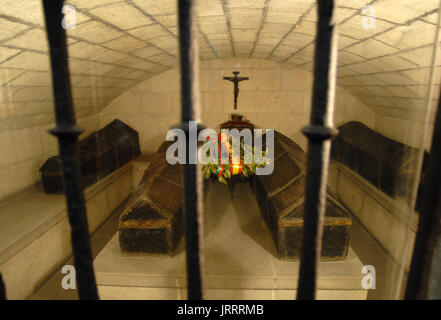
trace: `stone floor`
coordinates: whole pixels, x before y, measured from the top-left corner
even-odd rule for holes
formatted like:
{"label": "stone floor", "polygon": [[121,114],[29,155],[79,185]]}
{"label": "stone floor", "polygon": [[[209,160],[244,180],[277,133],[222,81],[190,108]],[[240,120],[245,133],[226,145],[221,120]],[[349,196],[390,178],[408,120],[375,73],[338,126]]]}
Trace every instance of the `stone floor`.
{"label": "stone floor", "polygon": [[[248,186],[239,186],[235,193],[236,198],[231,201],[227,189],[221,185],[211,186],[207,199],[206,212],[218,216],[218,220],[214,219],[206,219],[205,226],[205,237],[209,243],[208,238],[216,236],[221,225],[226,223],[235,224],[244,235],[244,239],[253,242],[256,248],[265,250],[273,255],[275,248],[271,241],[267,241],[266,229],[261,220],[254,219],[250,220],[243,210],[237,210],[233,221],[231,216],[227,214],[229,206],[239,206],[243,209],[251,199],[247,199],[251,193],[240,192],[240,188]],[[368,299],[392,298],[389,282],[391,282],[390,276],[386,277],[385,274],[391,274],[388,270],[391,264],[390,260],[383,250],[372,238],[362,226],[354,218],[350,243],[354,253],[360,258],[363,265],[374,265],[377,273],[376,290],[368,290]],[[60,285],[62,276],[61,272],[57,272],[31,299],[76,299],[76,290],[63,290]],[[95,258],[115,234],[119,215],[117,211],[104,223],[92,237],[92,247]],[[212,251],[208,245],[205,250],[206,269],[214,270],[219,269],[218,260],[220,254],[218,250]],[[277,294],[270,296],[263,294],[261,298],[272,299],[293,299],[295,295],[293,290],[276,290]],[[121,297],[136,294],[132,291],[128,292],[126,288],[120,288]],[[185,297],[185,290],[181,290],[178,296],[172,295],[173,299]],[[238,288],[229,292],[224,292],[234,298]],[[227,261],[230,267],[238,266],[237,261]],[[248,298],[247,291],[240,290],[242,298]],[[234,247],[235,243],[225,242],[225,248]],[[280,263],[275,257],[271,262],[274,269],[274,263]],[[104,299],[106,296],[105,288],[102,292]],[[279,266],[283,271],[285,262]],[[281,277],[281,284],[283,289],[283,277]],[[239,194],[246,194],[242,199]],[[71,260],[65,264],[73,264]],[[216,205],[210,205],[215,200]]]}

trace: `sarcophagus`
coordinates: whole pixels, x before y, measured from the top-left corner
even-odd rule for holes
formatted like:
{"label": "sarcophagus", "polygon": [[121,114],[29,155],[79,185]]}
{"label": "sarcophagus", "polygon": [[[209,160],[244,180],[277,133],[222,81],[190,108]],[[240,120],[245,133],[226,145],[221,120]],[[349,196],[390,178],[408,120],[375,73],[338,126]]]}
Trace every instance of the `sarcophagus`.
{"label": "sarcophagus", "polygon": [[140,154],[139,137],[137,132],[119,120],[117,119],[97,132],[97,135],[103,140],[107,142],[112,144],[116,149],[118,165],[120,167],[134,158]]}
{"label": "sarcophagus", "polygon": [[[43,183],[43,188],[46,194],[53,194],[62,193],[64,190],[64,184],[62,168],[62,162],[60,156],[53,156],[45,161],[45,162],[40,169],[41,174]],[[98,177],[96,171],[90,170],[86,167],[80,167],[81,174],[80,179],[81,184],[84,188],[91,185],[97,181]]]}
{"label": "sarcophagus", "polygon": [[[304,222],[305,173],[305,155],[301,148],[290,139],[275,131],[275,151],[274,170],[271,175],[255,176],[255,190],[261,212],[271,233],[278,252],[279,259],[286,260],[296,260],[300,257]],[[349,234],[352,220],[348,211],[328,189],[326,212],[325,216],[321,257],[324,260],[340,260],[346,257],[349,244]]]}
{"label": "sarcophagus", "polygon": [[[116,119],[105,127],[79,142],[79,147],[81,179],[83,188],[86,188],[109,174],[140,154],[139,138],[137,132],[119,120]],[[61,162],[59,156],[49,158],[40,169],[45,192],[49,194],[54,193],[62,193],[64,190],[63,183]]]}
{"label": "sarcophagus", "polygon": [[416,170],[418,150],[388,138],[374,131],[360,122],[349,122],[339,128],[339,133],[332,144],[332,148],[331,157],[352,169],[376,187],[392,197],[401,196],[405,196],[413,181],[413,174]]}
{"label": "sarcophagus", "polygon": [[92,175],[96,173],[98,178],[101,179],[118,168],[117,150],[113,144],[103,139],[96,133],[90,136],[86,139],[80,142],[79,147],[80,150],[81,166],[83,174]]}
{"label": "sarcophagus", "polygon": [[61,192],[64,190],[64,185],[62,173],[62,167],[61,160],[59,156],[53,156],[45,161],[45,162],[40,169],[41,174],[43,183],[43,187],[46,194],[53,194]]}
{"label": "sarcophagus", "polygon": [[183,233],[183,214],[182,209],[183,205],[182,168],[178,165],[171,165],[166,162],[165,153],[159,153],[151,161],[138,188],[134,192],[120,217],[119,226],[119,239],[121,251],[124,254],[173,255],[177,245]]}

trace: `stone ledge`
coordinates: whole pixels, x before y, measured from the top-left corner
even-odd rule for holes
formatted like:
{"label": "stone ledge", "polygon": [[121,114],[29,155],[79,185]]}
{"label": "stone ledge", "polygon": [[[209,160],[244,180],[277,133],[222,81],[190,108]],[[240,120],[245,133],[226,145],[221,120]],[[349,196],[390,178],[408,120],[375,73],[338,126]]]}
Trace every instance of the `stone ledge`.
{"label": "stone ledge", "polygon": [[[0,203],[0,221],[2,221],[0,228],[0,264],[6,260],[56,224],[67,215],[65,199],[64,195],[49,195],[44,193],[41,185],[37,185]],[[131,165],[129,163],[97,183],[87,188],[84,192],[86,203],[97,196],[105,188],[109,186],[124,175],[130,172]]]}
{"label": "stone ledge", "polygon": [[[370,234],[374,238],[384,251],[399,268],[404,254],[406,255],[404,262],[405,271],[409,269],[419,216],[416,212],[411,211],[405,199],[394,199],[379,190],[356,173],[339,163],[332,161],[331,164],[329,177],[330,181],[329,185],[334,189],[337,195]],[[406,230],[409,226],[410,230]],[[411,216],[409,220],[409,213]]]}
{"label": "stone ledge", "polygon": [[[391,212],[395,216],[403,222],[407,224],[407,215],[409,211],[409,205],[406,198],[400,197],[395,199],[391,197],[375,187],[369,182],[363,178],[357,173],[349,168],[335,161],[331,161],[330,170],[336,170],[340,173],[351,179],[351,181],[363,190],[370,196],[374,199],[387,210]],[[416,232],[417,228],[419,215],[414,211],[411,218],[411,229]],[[335,183],[339,183],[336,180]]]}
{"label": "stone ledge", "polygon": [[[100,298],[104,300],[187,300],[187,290],[174,288],[159,288],[133,287],[133,288],[114,286],[99,286],[99,292]],[[206,289],[204,292],[204,299],[207,300],[294,300],[297,294],[297,290],[278,290],[280,289],[264,290],[212,289]],[[317,290],[316,293],[317,300],[366,300],[366,290]]]}
{"label": "stone ledge", "polygon": [[[0,203],[0,260],[0,271],[3,275],[9,299],[22,299],[32,294],[57,267],[71,256],[70,228],[67,217],[65,195],[48,195],[44,193],[41,184],[16,195]],[[132,179],[131,164],[130,162],[88,188],[84,191],[90,232],[94,231],[129,195],[132,190]]]}

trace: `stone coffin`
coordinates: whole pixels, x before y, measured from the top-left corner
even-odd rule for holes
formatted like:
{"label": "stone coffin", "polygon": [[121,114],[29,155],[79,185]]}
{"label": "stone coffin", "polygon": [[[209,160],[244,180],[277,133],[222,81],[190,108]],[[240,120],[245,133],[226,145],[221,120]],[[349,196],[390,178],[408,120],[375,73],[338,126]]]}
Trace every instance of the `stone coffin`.
{"label": "stone coffin", "polygon": [[183,204],[182,169],[179,165],[169,165],[166,161],[164,153],[158,153],[151,161],[138,188],[134,192],[130,198],[119,220],[119,240],[122,253],[160,255],[168,255],[172,256],[183,232],[183,215],[182,208]]}
{"label": "stone coffin", "polygon": [[[160,145],[155,155],[151,158],[140,184],[132,194],[120,217],[119,224],[119,241],[122,254],[165,255],[173,256],[179,241],[183,234],[184,215],[183,210],[183,167],[179,165],[169,165],[166,159],[167,148],[174,142],[166,141]],[[204,179],[203,187],[207,188],[209,181]]]}
{"label": "stone coffin", "polygon": [[103,178],[118,168],[118,159],[117,150],[111,142],[104,139],[98,134],[94,133],[79,143],[82,176],[92,183]]}
{"label": "stone coffin", "polygon": [[332,147],[331,158],[347,166],[371,183],[377,188],[392,197],[402,196],[406,196],[408,189],[412,184],[415,170],[417,166],[418,150],[388,138],[374,131],[363,124],[358,122],[349,122],[339,128],[339,133],[332,143]]}
{"label": "stone coffin", "polygon": [[[81,174],[81,183],[84,189],[102,179],[134,158],[140,155],[140,150],[138,133],[118,119],[114,119],[111,123],[79,142],[79,158]],[[49,194],[62,193],[64,190],[61,160],[59,156],[50,157],[40,168],[45,193]]]}
{"label": "stone coffin", "polygon": [[138,132],[116,118],[113,122],[101,129],[96,133],[101,140],[106,141],[111,143],[116,150],[118,167],[120,167],[131,160],[135,157],[141,154],[140,149]]}
{"label": "stone coffin", "polygon": [[[260,209],[266,223],[271,232],[280,260],[296,260],[300,258],[304,218],[305,174],[305,154],[297,144],[287,137],[275,131],[274,166],[274,170],[271,175],[263,176],[255,176],[254,186]],[[322,248],[322,260],[343,260],[347,255],[349,244],[349,234],[352,221],[348,211],[328,189]]]}

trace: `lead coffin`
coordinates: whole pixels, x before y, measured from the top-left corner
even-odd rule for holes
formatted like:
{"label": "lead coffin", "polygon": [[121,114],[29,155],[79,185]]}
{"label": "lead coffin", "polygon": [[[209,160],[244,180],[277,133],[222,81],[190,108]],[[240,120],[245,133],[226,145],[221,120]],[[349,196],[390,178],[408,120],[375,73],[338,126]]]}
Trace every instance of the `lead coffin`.
{"label": "lead coffin", "polygon": [[[296,260],[300,258],[304,219],[305,175],[305,162],[306,156],[302,149],[290,139],[279,132],[275,132],[274,172],[267,176],[255,176],[255,190],[261,212],[272,235],[280,260]],[[328,188],[326,199],[326,209],[324,223],[321,260],[341,260],[346,258],[349,245],[349,234],[352,220],[348,210],[342,204]]]}
{"label": "lead coffin", "polygon": [[[114,119],[111,123],[79,142],[79,162],[81,173],[81,183],[84,188],[88,187],[122,166],[129,161],[141,154],[140,150],[138,133],[118,119]],[[44,163],[40,169],[45,192],[49,194],[58,193],[62,193],[64,189],[62,174],[61,160],[59,156],[55,156],[50,158]]]}

